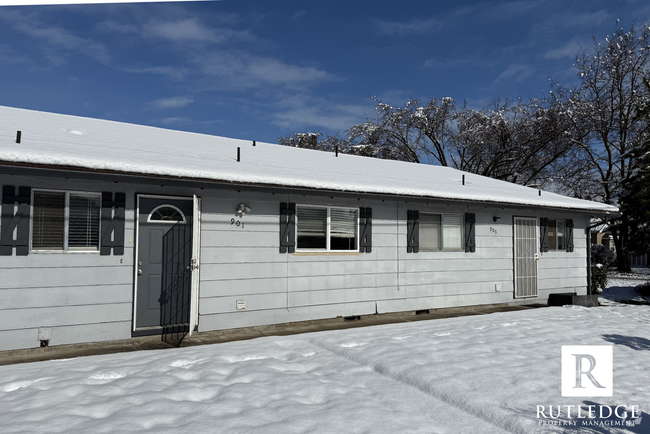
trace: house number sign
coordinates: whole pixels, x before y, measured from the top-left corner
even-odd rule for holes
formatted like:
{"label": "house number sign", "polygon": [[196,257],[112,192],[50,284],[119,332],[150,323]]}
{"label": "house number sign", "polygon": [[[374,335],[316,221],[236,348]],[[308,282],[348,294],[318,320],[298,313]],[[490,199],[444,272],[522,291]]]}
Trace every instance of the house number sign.
{"label": "house number sign", "polygon": [[490,232],[491,232],[496,235],[497,233],[497,229],[493,227],[490,227]]}
{"label": "house number sign", "polygon": [[241,221],[237,219],[233,218],[231,220],[231,226],[234,225],[242,229],[244,228],[244,222]]}

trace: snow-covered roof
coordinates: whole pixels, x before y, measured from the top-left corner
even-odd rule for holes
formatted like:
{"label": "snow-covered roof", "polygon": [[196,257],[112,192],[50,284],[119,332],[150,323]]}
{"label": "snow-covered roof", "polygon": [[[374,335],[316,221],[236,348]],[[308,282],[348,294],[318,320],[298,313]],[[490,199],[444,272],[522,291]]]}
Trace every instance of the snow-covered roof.
{"label": "snow-covered roof", "polygon": [[[616,213],[619,209],[610,205],[571,198],[544,191],[540,197],[539,190],[464,172],[452,168],[393,161],[341,154],[337,157],[330,153],[263,143],[219,137],[117,122],[20,109],[0,106],[0,164],[19,163],[41,166],[60,166],[94,170],[206,180],[239,184],[253,184],[338,191],[501,203],[571,209],[603,213]],[[15,142],[18,129],[22,132],[20,145]],[[237,161],[237,147],[241,147],[241,162]],[[461,184],[464,173],[465,185]]]}

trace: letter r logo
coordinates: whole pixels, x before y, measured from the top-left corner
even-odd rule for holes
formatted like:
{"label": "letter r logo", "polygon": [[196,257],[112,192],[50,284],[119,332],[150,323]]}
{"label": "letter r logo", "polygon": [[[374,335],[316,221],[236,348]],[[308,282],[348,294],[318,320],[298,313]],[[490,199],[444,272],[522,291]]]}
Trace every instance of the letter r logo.
{"label": "letter r logo", "polygon": [[562,397],[594,397],[613,396],[613,346],[562,346],[561,356],[562,364]]}

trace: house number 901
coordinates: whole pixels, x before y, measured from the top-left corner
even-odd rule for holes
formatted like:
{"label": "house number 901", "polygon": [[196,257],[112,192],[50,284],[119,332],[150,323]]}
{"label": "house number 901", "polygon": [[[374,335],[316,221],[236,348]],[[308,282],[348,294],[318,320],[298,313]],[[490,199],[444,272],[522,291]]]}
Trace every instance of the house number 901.
{"label": "house number 901", "polygon": [[244,223],[239,220],[232,218],[231,221],[231,225],[234,225],[243,229],[244,227]]}

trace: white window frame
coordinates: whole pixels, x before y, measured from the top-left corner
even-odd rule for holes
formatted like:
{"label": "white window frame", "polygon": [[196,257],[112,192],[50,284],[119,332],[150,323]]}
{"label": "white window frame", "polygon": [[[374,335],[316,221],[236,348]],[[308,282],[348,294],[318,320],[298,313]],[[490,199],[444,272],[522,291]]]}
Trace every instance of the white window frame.
{"label": "white window frame", "polygon": [[[419,212],[420,216],[425,215],[435,215],[440,216],[440,242],[441,248],[435,249],[423,248],[421,244],[418,249],[422,252],[465,252],[465,215],[461,213],[443,213],[423,212]],[[460,226],[461,248],[445,248],[444,243],[444,216],[462,216],[462,221]],[[419,231],[422,231],[422,227],[420,225]]]}
{"label": "white window frame", "polygon": [[[31,190],[30,221],[30,235],[29,240],[30,254],[49,253],[94,253],[99,254],[101,246],[101,204],[102,200],[101,196],[101,192],[85,191],[68,190],[48,189],[36,188]],[[35,206],[34,197],[37,192],[65,193],[64,206],[64,229],[63,250],[55,249],[33,249],[33,230],[34,212]],[[91,249],[75,248],[71,251],[68,246],[69,238],[69,202],[71,193],[75,195],[86,196],[94,196],[98,197],[100,205],[100,212],[98,228],[99,232],[99,236],[97,249]]]}
{"label": "white window frame", "polygon": [[[338,252],[342,253],[359,252],[359,226],[360,212],[358,207],[333,206],[311,205],[304,204],[304,205],[298,204],[296,205],[295,226],[295,232],[296,252]],[[327,209],[326,226],[326,232],[325,236],[326,240],[326,248],[298,249],[298,227],[299,223],[298,212],[298,208],[323,208]],[[331,250],[330,247],[331,211],[332,208],[339,209],[355,210],[357,214],[356,224],[355,228],[356,232],[355,241],[355,250]]]}

